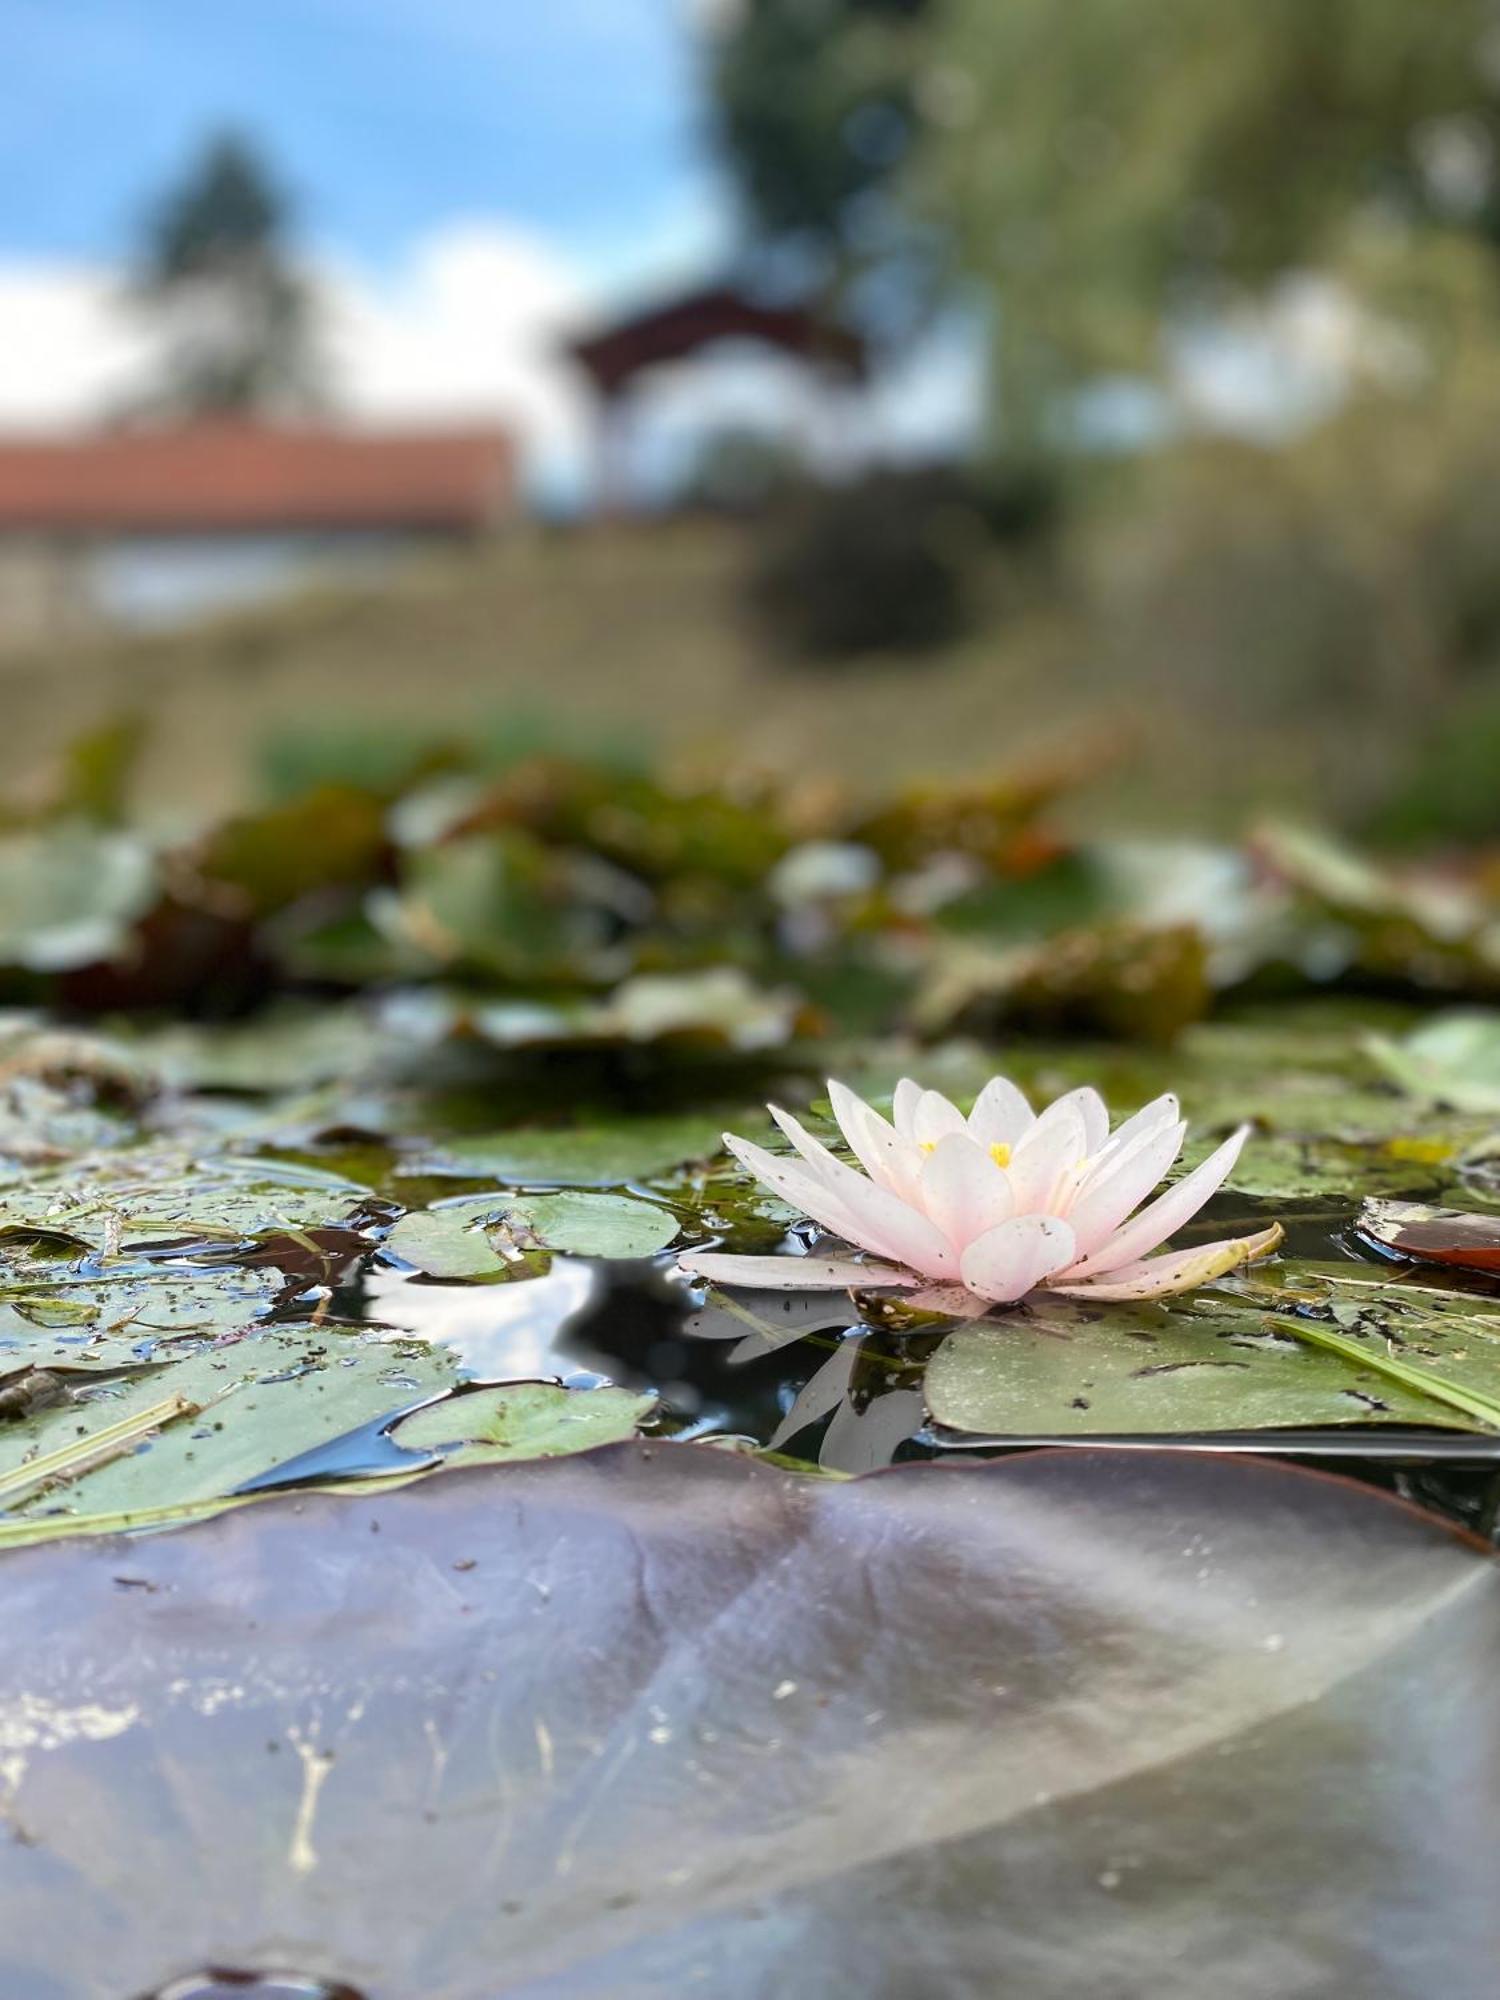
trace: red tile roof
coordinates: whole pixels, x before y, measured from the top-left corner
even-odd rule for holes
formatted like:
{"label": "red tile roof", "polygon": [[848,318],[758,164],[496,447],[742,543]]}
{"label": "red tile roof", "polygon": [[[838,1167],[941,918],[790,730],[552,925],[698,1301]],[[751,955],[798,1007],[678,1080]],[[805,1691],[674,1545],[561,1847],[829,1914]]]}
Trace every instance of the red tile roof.
{"label": "red tile roof", "polygon": [[368,432],[216,422],[174,428],[121,430],[62,440],[0,439],[0,532],[119,535],[268,532],[306,530],[480,530],[502,516],[514,499],[514,456],[510,438],[500,431]]}

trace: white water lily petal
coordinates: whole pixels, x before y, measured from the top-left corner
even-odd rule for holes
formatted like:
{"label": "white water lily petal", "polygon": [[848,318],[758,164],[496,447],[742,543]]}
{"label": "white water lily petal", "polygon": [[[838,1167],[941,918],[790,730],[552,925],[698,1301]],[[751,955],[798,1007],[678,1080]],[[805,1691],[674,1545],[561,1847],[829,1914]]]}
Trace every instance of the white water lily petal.
{"label": "white water lily petal", "polygon": [[901,1303],[919,1311],[936,1313],[967,1320],[982,1317],[990,1308],[992,1302],[970,1291],[964,1285],[935,1285],[909,1294]]}
{"label": "white water lily petal", "polygon": [[687,1253],[678,1258],[681,1269],[716,1284],[766,1289],[803,1290],[909,1288],[913,1283],[912,1272],[888,1266],[815,1256],[759,1256],[709,1252]]}
{"label": "white water lily petal", "polygon": [[1180,1121],[1145,1128],[1133,1143],[1104,1167],[1095,1164],[1067,1211],[1083,1257],[1100,1247],[1162,1180],[1180,1152],[1187,1126]]}
{"label": "white water lily petal", "polygon": [[914,1127],[916,1111],[924,1093],[922,1087],[909,1078],[902,1078],[896,1084],[893,1095],[892,1120],[895,1130],[903,1137],[915,1141]]}
{"label": "white water lily petal", "polygon": [[926,1214],[958,1252],[978,1236],[1009,1218],[1015,1207],[1010,1178],[966,1132],[947,1134],[923,1160],[918,1195]]}
{"label": "white water lily petal", "polygon": [[963,1115],[947,1097],[935,1090],[924,1090],[916,1106],[911,1130],[920,1148],[931,1147],[950,1133],[967,1133],[967,1122]]}
{"label": "white water lily petal", "polygon": [[804,1165],[770,1154],[764,1148],[726,1133],[724,1137],[725,1146],[742,1167],[755,1179],[815,1221],[846,1239],[855,1240],[858,1226],[853,1215],[828,1185]]}
{"label": "white water lily petal", "polygon": [[1014,1190],[1016,1214],[1046,1211],[1059,1176],[1085,1158],[1086,1146],[1083,1116],[1077,1105],[1063,1105],[1041,1115],[1015,1148],[1008,1170]]}
{"label": "white water lily petal", "polygon": [[1099,1092],[1085,1085],[1066,1093],[1055,1100],[1041,1113],[1037,1121],[1038,1125],[1045,1127],[1051,1122],[1059,1122],[1076,1112],[1082,1123],[1084,1140],[1083,1153],[1090,1157],[1097,1154],[1109,1138],[1109,1116],[1107,1107]]}
{"label": "white water lily petal", "polygon": [[1165,1093],[1147,1104],[1120,1125],[1098,1151],[1094,1160],[1095,1171],[1102,1175],[1110,1170],[1124,1154],[1142,1140],[1147,1133],[1178,1123],[1180,1119],[1180,1103],[1175,1093]]}
{"label": "white water lily petal", "polygon": [[1283,1240],[1284,1232],[1278,1223],[1256,1234],[1199,1245],[1185,1250],[1151,1257],[1103,1273],[1098,1278],[1048,1285],[1048,1291],[1062,1296],[1106,1302],[1154,1299],[1193,1290],[1273,1252]]}
{"label": "white water lily petal", "polygon": [[1238,1158],[1251,1128],[1244,1124],[1195,1169],[1124,1224],[1067,1272],[1070,1280],[1121,1267],[1146,1256],[1192,1218],[1224,1182]]}
{"label": "white water lily petal", "polygon": [[1242,1127],[1191,1173],[1140,1207],[1177,1157],[1185,1132],[1174,1095],[1164,1094],[1109,1133],[1105,1103],[1092,1088],[1072,1089],[1036,1117],[1016,1086],[998,1077],[984,1087],[967,1122],[945,1096],[903,1078],[896,1088],[889,1122],[835,1079],[827,1086],[836,1117],[862,1172],[851,1166],[776,1106],[771,1113],[799,1157],[790,1159],[726,1134],[728,1150],[756,1179],[849,1244],[880,1259],[688,1255],[683,1268],[732,1282],[789,1290],[866,1286],[901,1290],[926,1309],[961,1316],[1018,1300],[1039,1288],[1100,1300],[1157,1297],[1202,1284],[1275,1246],[1277,1231],[1157,1256],[1151,1254],[1202,1207],[1228,1176],[1249,1132]]}
{"label": "white water lily petal", "polygon": [[994,1145],[1013,1147],[1035,1122],[1035,1115],[1027,1099],[1016,1085],[1004,1077],[994,1077],[981,1091],[969,1116],[968,1129],[972,1137],[986,1149]]}
{"label": "white water lily petal", "polygon": [[789,1114],[771,1105],[771,1116],[852,1219],[854,1225],[844,1231],[854,1243],[896,1260],[929,1277],[950,1278],[957,1275],[957,1255],[941,1231],[920,1210],[842,1162],[816,1140]]}
{"label": "white water lily petal", "polygon": [[908,1201],[914,1197],[923,1156],[914,1141],[902,1137],[891,1123],[847,1087],[830,1078],[827,1086],[834,1115],[849,1147],[871,1178]]}
{"label": "white water lily petal", "polygon": [[965,1249],[960,1265],[964,1286],[993,1303],[1011,1303],[1020,1299],[1073,1258],[1075,1247],[1073,1232],[1067,1223],[1051,1215],[1020,1214],[980,1236]]}

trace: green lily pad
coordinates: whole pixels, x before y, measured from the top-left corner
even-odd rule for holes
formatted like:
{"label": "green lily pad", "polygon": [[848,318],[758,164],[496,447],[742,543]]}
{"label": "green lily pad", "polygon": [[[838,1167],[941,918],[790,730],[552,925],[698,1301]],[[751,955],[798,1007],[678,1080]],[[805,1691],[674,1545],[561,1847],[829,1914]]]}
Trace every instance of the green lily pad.
{"label": "green lily pad", "polygon": [[1399,1041],[1383,1036],[1369,1036],[1366,1047],[1381,1069],[1409,1095],[1462,1111],[1493,1114],[1500,1111],[1500,1012],[1485,1010],[1459,1010],[1439,1014]]}
{"label": "green lily pad", "polygon": [[479,1278],[503,1275],[511,1266],[491,1240],[496,1230],[524,1230],[544,1248],[575,1256],[617,1259],[645,1258],[666,1247],[678,1235],[678,1219],[667,1210],[632,1196],[587,1191],[566,1191],[550,1195],[478,1195],[402,1216],[387,1237],[388,1247],[428,1275],[446,1278]]}
{"label": "green lily pad", "polygon": [[344,1220],[366,1197],[368,1190],[339,1176],[295,1163],[254,1157],[222,1156],[198,1159],[175,1148],[142,1148],[87,1157],[55,1172],[12,1181],[0,1188],[0,1234],[60,1238],[99,1251],[173,1241],[242,1241],[273,1232],[299,1231]]}
{"label": "green lily pad", "polygon": [[[1247,1276],[1186,1301],[1123,1308],[1052,1299],[951,1333],[928,1363],[924,1390],[933,1419],[953,1429],[981,1434],[1029,1436],[1143,1435],[1398,1423],[1466,1429],[1477,1427],[1442,1399],[1391,1381],[1378,1364],[1389,1354],[1419,1372],[1491,1400],[1500,1399],[1500,1307],[1469,1296],[1392,1284],[1353,1265],[1291,1264],[1264,1278]],[[1307,1346],[1274,1322],[1301,1313],[1369,1349],[1368,1367]]]}
{"label": "green lily pad", "polygon": [[[720,1152],[725,1119],[713,1114],[666,1114],[604,1120],[576,1128],[520,1127],[508,1131],[462,1137],[446,1144],[437,1160],[423,1165],[472,1176],[487,1175],[517,1183],[553,1183],[565,1186],[613,1186],[660,1175],[688,1162],[710,1159]],[[765,1122],[757,1112],[735,1129],[757,1129]]]}
{"label": "green lily pad", "polygon": [[136,838],[74,822],[32,833],[16,833],[0,838],[0,962],[35,972],[66,972],[110,957],[155,899],[157,888],[156,864],[148,848]]}
{"label": "green lily pad", "polygon": [[190,1274],[169,1270],[136,1272],[85,1280],[75,1278],[0,1284],[0,1374],[31,1367],[72,1371],[110,1371],[144,1366],[159,1358],[162,1346],[190,1339],[206,1339],[242,1329],[262,1316],[275,1296],[276,1282],[263,1273],[231,1269]]}
{"label": "green lily pad", "polygon": [[178,1396],[199,1413],[178,1415],[128,1452],[20,1501],[16,1512],[28,1520],[61,1512],[70,1516],[107,1516],[217,1499],[330,1441],[454,1384],[457,1364],[444,1349],[407,1342],[396,1344],[336,1329],[273,1327],[114,1384],[101,1385],[85,1397],[0,1429],[0,1491],[36,1457],[70,1446],[86,1459],[89,1440]]}
{"label": "green lily pad", "polygon": [[655,1406],[655,1397],[606,1386],[590,1389],[568,1389],[554,1383],[525,1382],[448,1397],[403,1419],[392,1431],[393,1442],[410,1449],[442,1452],[450,1465],[549,1457],[621,1441],[633,1435]]}

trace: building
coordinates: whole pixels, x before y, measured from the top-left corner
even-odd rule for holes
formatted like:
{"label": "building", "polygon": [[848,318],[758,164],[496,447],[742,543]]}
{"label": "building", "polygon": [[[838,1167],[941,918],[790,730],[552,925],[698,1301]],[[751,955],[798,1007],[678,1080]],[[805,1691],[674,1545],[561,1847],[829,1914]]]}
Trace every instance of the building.
{"label": "building", "polygon": [[[629,423],[632,394],[660,372],[716,354],[747,351],[773,355],[793,365],[804,391],[798,408],[781,408],[781,427],[793,429],[803,449],[836,457],[848,392],[861,390],[867,382],[868,359],[863,341],[853,331],[804,305],[765,298],[727,281],[704,286],[618,318],[568,343],[567,352],[590,386],[595,409],[595,501],[603,512],[627,511],[640,502],[639,481],[632,474]],[[770,396],[752,394],[758,428],[768,425]]]}
{"label": "building", "polygon": [[510,435],[495,429],[390,432],[214,420],[173,428],[128,428],[58,439],[0,439],[0,643],[23,643],[111,624],[162,625],[328,575],[368,574],[415,547],[480,540],[513,518],[517,503],[516,457]]}

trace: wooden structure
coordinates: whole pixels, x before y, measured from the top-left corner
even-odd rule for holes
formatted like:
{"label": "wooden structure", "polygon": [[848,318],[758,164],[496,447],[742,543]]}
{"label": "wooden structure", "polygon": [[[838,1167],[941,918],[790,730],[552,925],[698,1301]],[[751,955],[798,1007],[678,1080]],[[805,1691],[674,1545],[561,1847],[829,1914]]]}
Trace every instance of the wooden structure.
{"label": "wooden structure", "polygon": [[619,411],[626,395],[639,378],[656,367],[679,362],[726,343],[753,343],[791,356],[832,381],[859,386],[866,378],[867,352],[858,334],[804,305],[770,301],[730,282],[709,285],[621,318],[570,342],[567,351],[589,380],[598,404],[599,501],[606,511],[615,511],[624,501],[618,456]]}

